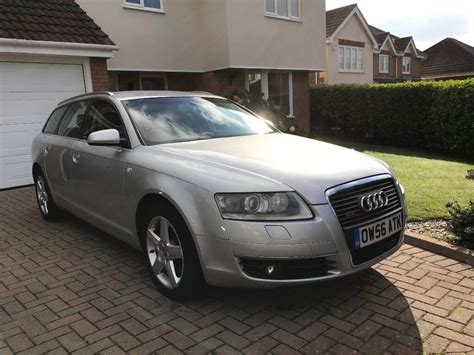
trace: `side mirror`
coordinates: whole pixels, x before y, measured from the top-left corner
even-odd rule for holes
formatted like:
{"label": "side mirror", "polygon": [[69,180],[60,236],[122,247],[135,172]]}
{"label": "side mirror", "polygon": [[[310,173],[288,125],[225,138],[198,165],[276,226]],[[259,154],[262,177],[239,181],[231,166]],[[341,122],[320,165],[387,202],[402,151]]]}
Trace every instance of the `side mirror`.
{"label": "side mirror", "polygon": [[88,135],[87,141],[89,145],[104,146],[119,146],[121,142],[120,137],[118,130],[114,129],[106,129],[98,131],[92,133]]}

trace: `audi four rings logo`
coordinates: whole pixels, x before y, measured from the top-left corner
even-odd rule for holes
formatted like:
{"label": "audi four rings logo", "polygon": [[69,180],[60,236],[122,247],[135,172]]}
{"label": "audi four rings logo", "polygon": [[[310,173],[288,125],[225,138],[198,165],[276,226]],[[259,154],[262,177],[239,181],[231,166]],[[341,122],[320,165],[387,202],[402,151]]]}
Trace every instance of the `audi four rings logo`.
{"label": "audi four rings logo", "polygon": [[360,207],[366,212],[368,212],[376,210],[386,206],[389,202],[389,198],[388,197],[384,191],[379,191],[377,192],[362,196],[360,200]]}

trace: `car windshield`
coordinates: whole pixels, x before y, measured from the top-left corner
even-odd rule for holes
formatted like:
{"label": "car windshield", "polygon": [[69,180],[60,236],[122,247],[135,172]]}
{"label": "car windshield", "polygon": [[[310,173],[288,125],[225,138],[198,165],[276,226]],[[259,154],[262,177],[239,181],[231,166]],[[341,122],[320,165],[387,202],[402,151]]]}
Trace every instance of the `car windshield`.
{"label": "car windshield", "polygon": [[202,97],[168,97],[163,98],[149,98],[137,99],[122,101],[146,145],[149,145],[227,137],[261,134],[276,132],[273,128],[263,120],[237,105],[225,99]]}

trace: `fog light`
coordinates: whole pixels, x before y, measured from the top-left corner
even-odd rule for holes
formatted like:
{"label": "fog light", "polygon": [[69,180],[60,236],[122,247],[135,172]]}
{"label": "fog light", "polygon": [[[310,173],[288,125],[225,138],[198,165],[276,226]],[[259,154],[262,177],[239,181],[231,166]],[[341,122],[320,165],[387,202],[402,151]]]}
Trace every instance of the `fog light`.
{"label": "fog light", "polygon": [[274,269],[274,265],[270,265],[266,267],[266,271],[267,275],[271,275],[273,272],[275,268]]}

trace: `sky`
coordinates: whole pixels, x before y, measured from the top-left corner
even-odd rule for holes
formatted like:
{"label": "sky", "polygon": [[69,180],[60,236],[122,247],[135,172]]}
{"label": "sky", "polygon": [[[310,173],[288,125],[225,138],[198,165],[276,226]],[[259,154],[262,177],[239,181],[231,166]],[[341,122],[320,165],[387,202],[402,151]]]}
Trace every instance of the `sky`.
{"label": "sky", "polygon": [[355,0],[326,0],[327,10],[351,4],[356,2],[369,24],[382,29],[400,37],[413,36],[417,47],[421,50],[425,50],[434,44],[447,37],[453,37],[474,47],[474,0]]}

